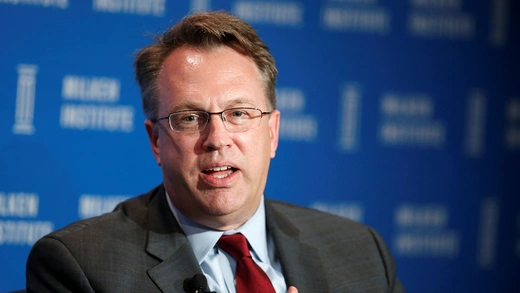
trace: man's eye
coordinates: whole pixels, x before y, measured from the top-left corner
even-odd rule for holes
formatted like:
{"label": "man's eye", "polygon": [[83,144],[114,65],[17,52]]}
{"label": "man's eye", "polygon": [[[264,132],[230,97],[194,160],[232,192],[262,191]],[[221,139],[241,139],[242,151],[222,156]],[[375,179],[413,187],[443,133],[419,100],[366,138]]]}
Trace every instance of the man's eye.
{"label": "man's eye", "polygon": [[249,116],[247,112],[248,111],[242,110],[236,110],[232,112],[231,115],[232,118],[248,118]]}
{"label": "man's eye", "polygon": [[199,119],[200,118],[199,115],[195,114],[188,114],[181,116],[179,120],[182,123],[188,123],[197,122]]}

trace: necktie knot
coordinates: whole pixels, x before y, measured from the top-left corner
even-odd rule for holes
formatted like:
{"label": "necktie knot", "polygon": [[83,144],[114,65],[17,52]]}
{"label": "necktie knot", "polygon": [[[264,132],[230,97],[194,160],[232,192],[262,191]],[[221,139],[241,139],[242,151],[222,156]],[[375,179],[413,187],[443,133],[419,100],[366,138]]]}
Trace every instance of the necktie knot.
{"label": "necktie knot", "polygon": [[237,233],[238,234],[226,235],[222,235],[218,242],[218,246],[228,253],[234,258],[238,260],[244,257],[251,257],[250,255],[249,248],[247,240],[243,234]]}
{"label": "necktie knot", "polygon": [[218,246],[225,251],[235,259],[237,260],[236,273],[236,289],[237,293],[276,293],[267,275],[253,260],[250,254],[247,240],[243,234],[239,233],[235,234],[222,236],[217,243]]}

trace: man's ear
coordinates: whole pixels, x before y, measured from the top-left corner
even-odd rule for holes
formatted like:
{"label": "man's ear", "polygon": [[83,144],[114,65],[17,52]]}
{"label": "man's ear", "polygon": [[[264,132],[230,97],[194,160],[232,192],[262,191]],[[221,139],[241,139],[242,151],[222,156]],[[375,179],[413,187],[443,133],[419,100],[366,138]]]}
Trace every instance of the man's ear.
{"label": "man's ear", "polygon": [[276,110],[273,110],[269,118],[269,132],[270,136],[271,152],[271,158],[274,158],[276,154],[277,146],[278,148],[279,133],[280,115],[280,111]]}
{"label": "man's ear", "polygon": [[158,165],[161,166],[160,153],[158,128],[156,127],[155,123],[150,120],[146,119],[144,123],[149,139],[151,148],[153,154],[156,159]]}

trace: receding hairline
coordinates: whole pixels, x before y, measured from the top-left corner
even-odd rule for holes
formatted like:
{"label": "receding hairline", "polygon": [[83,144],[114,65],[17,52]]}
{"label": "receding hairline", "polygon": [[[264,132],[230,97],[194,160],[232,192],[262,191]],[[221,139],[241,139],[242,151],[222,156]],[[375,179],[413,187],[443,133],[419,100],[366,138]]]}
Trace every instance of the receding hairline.
{"label": "receding hairline", "polygon": [[237,50],[236,46],[232,46],[228,44],[214,44],[210,46],[185,44],[177,48],[176,48],[167,54],[162,61],[161,65],[156,77],[155,83],[157,98],[160,99],[160,95],[159,92],[161,88],[160,83],[161,78],[163,73],[165,64],[170,57],[176,52],[182,49],[192,49],[198,52],[205,53],[210,53],[217,50],[224,48],[230,48],[235,52],[246,58],[254,67],[257,77],[263,89],[262,94],[266,102],[266,106],[268,107],[267,111],[274,110],[266,90],[267,85],[268,81],[268,77],[263,74],[258,65],[253,58],[253,57],[242,50]]}

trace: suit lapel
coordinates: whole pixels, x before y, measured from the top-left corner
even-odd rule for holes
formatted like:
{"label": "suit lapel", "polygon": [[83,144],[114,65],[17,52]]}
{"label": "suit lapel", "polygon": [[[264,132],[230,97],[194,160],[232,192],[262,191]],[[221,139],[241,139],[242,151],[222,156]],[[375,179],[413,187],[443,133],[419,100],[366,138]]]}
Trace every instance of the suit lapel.
{"label": "suit lapel", "polygon": [[[148,270],[148,275],[163,293],[178,293],[183,292],[183,282],[188,278],[202,272],[187,238],[169,209],[165,196],[164,187],[160,186],[155,192],[150,193],[147,224],[148,228],[147,252],[161,261],[158,265]],[[324,270],[320,258],[319,249],[303,242],[302,243],[300,231],[281,212],[276,210],[268,200],[265,200],[268,232],[272,235],[281,264],[287,286],[295,286],[300,293],[313,292],[327,292],[328,288]]]}
{"label": "suit lapel", "polygon": [[[158,265],[148,270],[148,274],[155,284],[160,288],[162,292],[184,292],[183,288],[183,284],[186,279],[191,278],[196,274],[202,272],[193,254],[190,244],[187,243],[179,247],[162,262]],[[165,241],[169,241],[167,238]]]}
{"label": "suit lapel", "polygon": [[287,286],[294,286],[298,289],[299,293],[312,292],[328,292],[328,287],[324,269],[322,265],[318,248],[302,242],[300,231],[280,212],[277,211],[267,199],[266,201],[266,219],[269,232],[273,237],[277,252],[281,262],[283,272]]}
{"label": "suit lapel", "polygon": [[146,251],[163,262],[149,269],[147,273],[162,292],[184,292],[183,287],[184,280],[202,272],[187,238],[169,209],[165,196],[164,187],[160,187],[150,201],[148,219],[148,225],[149,231]]}

